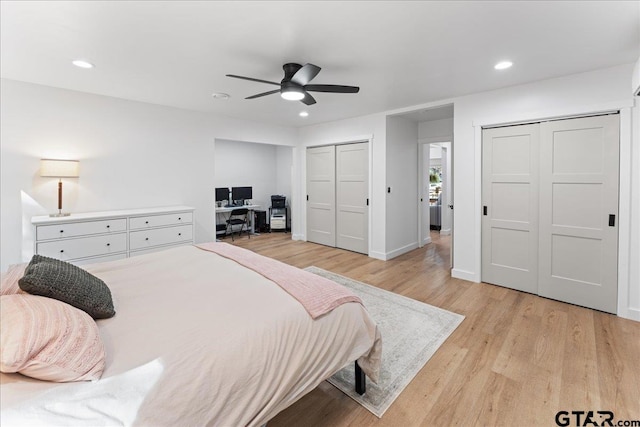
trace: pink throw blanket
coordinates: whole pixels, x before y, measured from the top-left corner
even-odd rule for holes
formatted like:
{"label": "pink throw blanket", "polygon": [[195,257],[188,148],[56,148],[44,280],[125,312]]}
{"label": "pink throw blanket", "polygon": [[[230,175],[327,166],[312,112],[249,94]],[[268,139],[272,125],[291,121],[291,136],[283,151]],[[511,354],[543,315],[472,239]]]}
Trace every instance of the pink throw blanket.
{"label": "pink throw blanket", "polygon": [[225,243],[212,242],[196,245],[198,248],[212,252],[236,262],[260,274],[278,285],[293,297],[300,302],[313,319],[317,318],[329,312],[340,305],[349,302],[356,302],[362,304],[361,299],[346,288],[330,280],[239,247]]}

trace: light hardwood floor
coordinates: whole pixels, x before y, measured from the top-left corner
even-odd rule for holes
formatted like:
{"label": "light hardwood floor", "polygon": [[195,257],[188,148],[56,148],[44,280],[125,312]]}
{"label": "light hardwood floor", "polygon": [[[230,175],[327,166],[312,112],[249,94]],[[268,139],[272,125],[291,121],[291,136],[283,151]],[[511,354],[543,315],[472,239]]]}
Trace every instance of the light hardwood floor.
{"label": "light hardwood floor", "polygon": [[370,413],[332,386],[325,382],[269,422],[268,427],[291,426],[465,426],[554,426],[557,411],[594,411],[594,421],[602,422],[596,411],[613,411],[616,420],[640,420],[640,323],[619,318],[612,315],[488,284],[479,284],[452,278],[449,273],[449,239],[432,232],[433,243],[386,262],[351,252],[315,244],[290,240],[290,234],[272,233],[258,236],[236,238],[234,244],[301,268],[312,265],[464,315],[465,319],[380,419]]}

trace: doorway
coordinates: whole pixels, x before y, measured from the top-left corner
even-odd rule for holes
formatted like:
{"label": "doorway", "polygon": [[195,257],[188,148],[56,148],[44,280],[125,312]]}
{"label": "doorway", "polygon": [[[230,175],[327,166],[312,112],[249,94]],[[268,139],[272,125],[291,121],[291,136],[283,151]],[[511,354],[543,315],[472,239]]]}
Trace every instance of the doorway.
{"label": "doorway", "polygon": [[[419,248],[432,242],[432,235],[434,231],[444,238],[452,234],[453,217],[452,206],[452,153],[450,141],[441,141],[429,142],[421,141],[419,147],[419,154],[420,164],[418,169],[420,210],[419,219]],[[452,249],[449,259],[452,260]]]}

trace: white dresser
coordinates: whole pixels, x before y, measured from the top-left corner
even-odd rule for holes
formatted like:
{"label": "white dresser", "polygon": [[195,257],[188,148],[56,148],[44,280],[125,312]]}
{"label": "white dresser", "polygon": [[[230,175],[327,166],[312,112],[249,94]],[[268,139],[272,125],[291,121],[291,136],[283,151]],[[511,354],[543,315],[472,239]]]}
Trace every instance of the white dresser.
{"label": "white dresser", "polygon": [[167,207],[72,214],[66,217],[37,216],[31,219],[34,226],[35,243],[34,252],[41,255],[59,259],[77,264],[84,264],[114,260],[161,250],[173,246],[194,244],[194,229],[193,208],[185,206],[172,206]]}

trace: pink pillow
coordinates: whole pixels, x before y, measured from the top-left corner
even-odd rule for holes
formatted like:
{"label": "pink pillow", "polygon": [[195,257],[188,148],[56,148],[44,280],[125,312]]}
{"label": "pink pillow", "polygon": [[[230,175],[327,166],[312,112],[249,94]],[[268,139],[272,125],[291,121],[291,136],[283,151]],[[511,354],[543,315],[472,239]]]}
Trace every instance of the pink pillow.
{"label": "pink pillow", "polygon": [[60,301],[45,297],[26,294],[14,294],[0,297],[0,371],[6,373],[17,372],[36,379],[59,382],[95,380],[100,378],[105,366],[105,351],[96,322],[85,312]]}
{"label": "pink pillow", "polygon": [[10,265],[6,273],[2,273],[0,288],[0,295],[7,295],[19,293],[26,293],[20,289],[18,283],[19,279],[23,277],[28,263],[24,263],[22,264],[16,264]]}

